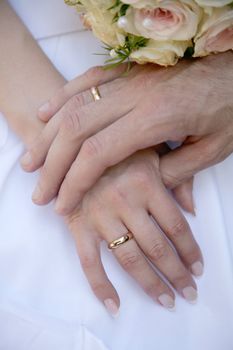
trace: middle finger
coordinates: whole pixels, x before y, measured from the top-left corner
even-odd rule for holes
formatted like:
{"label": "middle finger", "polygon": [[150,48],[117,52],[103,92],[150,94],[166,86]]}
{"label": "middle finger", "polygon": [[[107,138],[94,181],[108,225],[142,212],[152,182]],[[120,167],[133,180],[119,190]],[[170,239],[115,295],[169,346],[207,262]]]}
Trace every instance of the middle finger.
{"label": "middle finger", "polygon": [[197,298],[197,287],[189,271],[185,267],[179,257],[164,236],[145,209],[133,208],[124,211],[124,220],[127,224],[127,227],[135,233],[135,238],[138,244],[148,258],[153,264],[168,280],[173,286],[187,301],[192,302]]}

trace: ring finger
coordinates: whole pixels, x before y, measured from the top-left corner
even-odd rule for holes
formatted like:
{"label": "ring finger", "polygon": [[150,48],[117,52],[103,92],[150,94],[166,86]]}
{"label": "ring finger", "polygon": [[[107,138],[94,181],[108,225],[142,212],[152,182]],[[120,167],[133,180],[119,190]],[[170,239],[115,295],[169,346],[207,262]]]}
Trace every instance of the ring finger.
{"label": "ring finger", "polygon": [[[169,309],[173,309],[175,304],[175,298],[174,294],[172,290],[157,274],[153,269],[146,259],[142,251],[138,245],[135,239],[131,239],[112,250],[113,253],[125,271],[133,277],[139,284],[143,289],[154,301],[159,302],[163,306]],[[104,239],[109,243],[113,241],[126,234],[127,234],[128,230],[124,224],[117,220],[115,223],[109,223],[105,221],[105,225],[101,227],[101,233]]]}
{"label": "ring finger", "polygon": [[148,258],[153,264],[166,278],[178,292],[181,295],[189,302],[194,302],[197,297],[197,287],[191,275],[182,262],[162,233],[159,228],[149,215],[146,210],[134,208],[132,209],[124,210],[124,222],[126,222],[129,229],[135,234],[135,238],[138,244]]}

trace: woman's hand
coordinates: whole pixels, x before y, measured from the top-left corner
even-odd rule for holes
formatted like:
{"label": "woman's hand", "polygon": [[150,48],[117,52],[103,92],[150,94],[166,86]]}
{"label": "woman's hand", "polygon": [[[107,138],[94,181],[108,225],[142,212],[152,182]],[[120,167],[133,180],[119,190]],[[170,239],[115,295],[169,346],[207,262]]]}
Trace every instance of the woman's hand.
{"label": "woman's hand", "polygon": [[[128,75],[122,75],[123,66],[111,71],[105,71],[100,68],[93,69],[66,85],[40,112],[41,119],[47,120],[55,114],[22,162],[25,170],[32,171],[43,165],[38,186],[33,198],[36,204],[46,204],[59,193],[57,201],[57,211],[61,214],[66,214],[73,210],[85,194],[107,168],[119,162],[135,152],[164,141],[186,139],[183,146],[162,158],[161,166],[165,182],[168,186],[178,184],[200,170],[220,161],[233,151],[233,111],[232,94],[233,68],[233,53],[229,52],[216,56],[212,56],[201,60],[180,62],[176,67],[164,69],[153,65],[139,66],[135,65]],[[98,85],[102,99],[94,103],[90,90],[92,85]]]}
{"label": "woman's hand", "polygon": [[[198,276],[202,274],[203,268],[203,261],[201,253],[187,222],[161,181],[159,167],[159,158],[154,149],[144,151],[140,151],[123,162],[107,171],[84,197],[81,206],[76,208],[72,213],[66,217],[66,221],[75,239],[82,267],[95,294],[114,315],[118,311],[120,301],[117,293],[106,274],[100,258],[100,243],[102,239],[109,243],[130,231],[135,237],[112,251],[121,265],[141,286],[152,299],[170,310],[175,306],[175,295],[170,285],[176,289],[179,294],[191,302],[195,301],[197,297],[197,287],[190,273]],[[154,271],[153,266],[159,270],[166,279],[166,282]],[[153,265],[152,267],[147,258]]]}

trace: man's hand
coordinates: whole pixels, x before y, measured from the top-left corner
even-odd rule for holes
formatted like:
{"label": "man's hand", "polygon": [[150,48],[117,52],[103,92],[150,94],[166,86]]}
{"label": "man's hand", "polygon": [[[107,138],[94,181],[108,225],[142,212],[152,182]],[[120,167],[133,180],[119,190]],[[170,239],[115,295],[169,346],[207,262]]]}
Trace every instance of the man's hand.
{"label": "man's hand", "polygon": [[[152,146],[168,140],[185,140],[182,146],[162,158],[161,165],[163,180],[168,186],[178,184],[199,171],[226,158],[233,151],[233,102],[232,98],[233,66],[233,52],[229,52],[195,61],[183,61],[175,67],[165,69],[151,65],[141,66],[135,65],[129,74],[122,75],[122,67],[112,71],[105,71],[100,68],[95,68],[66,85],[40,112],[41,119],[49,121],[42,134],[32,146],[22,162],[24,169],[31,172],[42,166],[40,179],[33,197],[35,204],[46,204],[59,193],[56,205],[57,212],[64,215],[71,212],[106,169],[118,163],[138,150]],[[98,84],[102,99],[93,103],[90,87]]]}

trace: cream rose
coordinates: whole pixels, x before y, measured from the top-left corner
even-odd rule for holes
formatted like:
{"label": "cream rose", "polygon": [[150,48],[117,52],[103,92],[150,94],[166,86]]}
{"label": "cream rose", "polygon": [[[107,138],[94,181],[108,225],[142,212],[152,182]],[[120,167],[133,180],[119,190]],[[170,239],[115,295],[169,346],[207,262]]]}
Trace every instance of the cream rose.
{"label": "cream rose", "polygon": [[102,41],[107,44],[114,47],[120,45],[124,41],[123,36],[123,32],[116,23],[113,23],[113,15],[109,8],[114,4],[114,0],[82,0],[82,6],[85,8],[84,21],[92,29],[94,34]]}
{"label": "cream rose", "polygon": [[226,7],[213,10],[211,16],[206,16],[201,27],[199,32],[195,38],[195,48],[194,57],[198,57],[205,56],[212,53],[224,52],[228,50],[233,49],[233,10],[226,6]]}
{"label": "cream rose", "polygon": [[199,6],[192,0],[164,0],[158,1],[149,0],[135,1],[125,0],[124,3],[131,4],[124,17],[119,19],[118,24],[119,26],[129,33],[151,39],[162,41],[173,40],[184,41],[189,40],[196,35],[198,26],[202,16],[203,12]]}
{"label": "cream rose", "polygon": [[155,63],[160,65],[165,66],[175,65],[179,59],[179,58],[183,57],[186,50],[191,44],[188,40],[188,42],[163,41],[158,41],[150,40],[147,46],[139,49],[139,50],[133,52],[130,56],[130,58],[140,64],[149,63],[147,62]]}
{"label": "cream rose", "polygon": [[232,3],[232,0],[196,0],[196,1],[200,6],[209,7],[222,7],[231,3]]}

